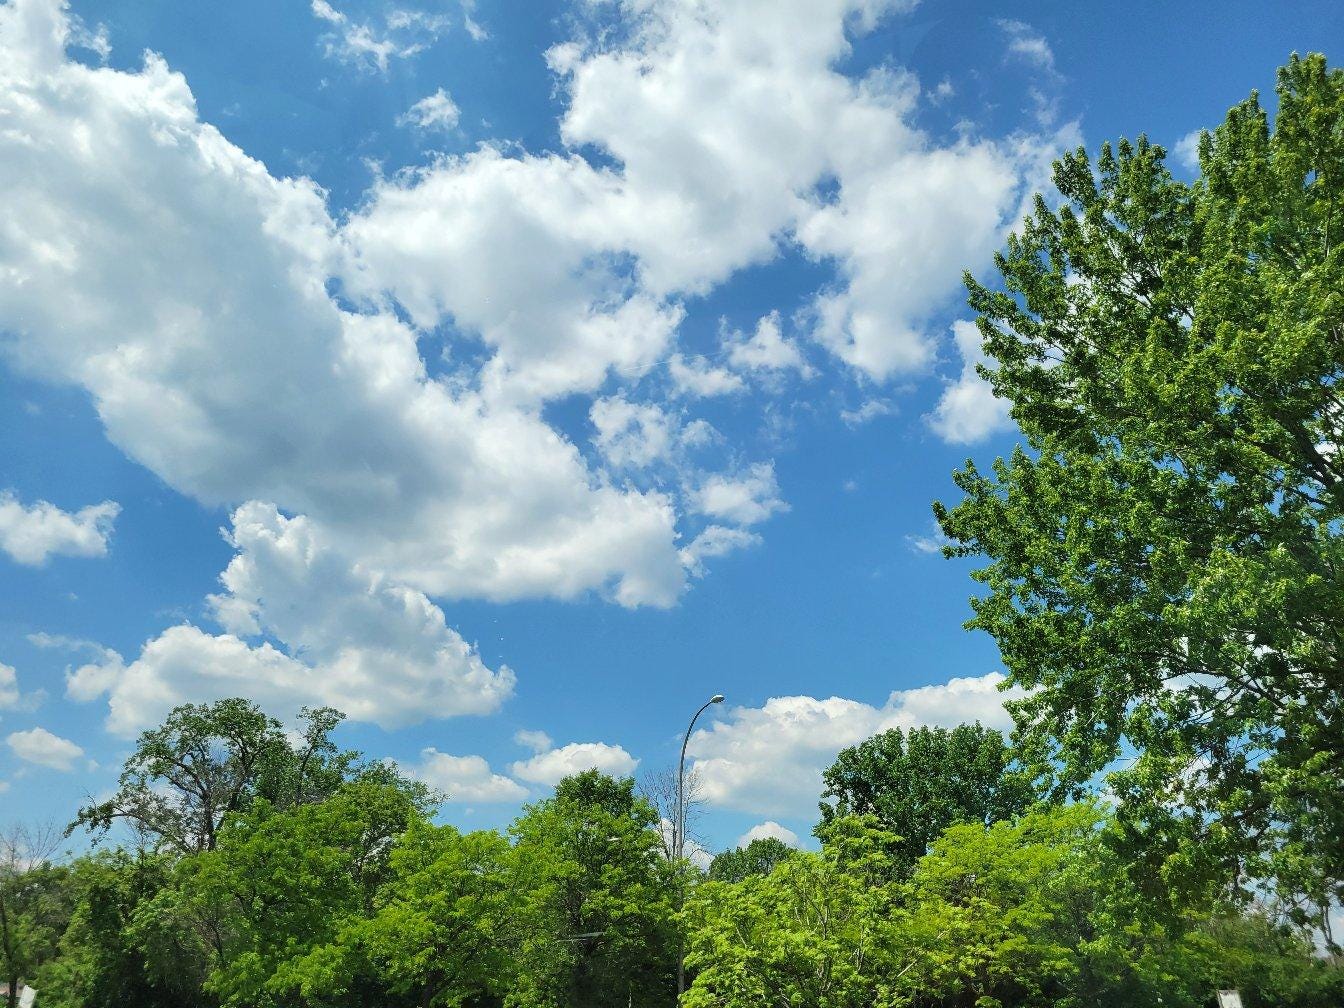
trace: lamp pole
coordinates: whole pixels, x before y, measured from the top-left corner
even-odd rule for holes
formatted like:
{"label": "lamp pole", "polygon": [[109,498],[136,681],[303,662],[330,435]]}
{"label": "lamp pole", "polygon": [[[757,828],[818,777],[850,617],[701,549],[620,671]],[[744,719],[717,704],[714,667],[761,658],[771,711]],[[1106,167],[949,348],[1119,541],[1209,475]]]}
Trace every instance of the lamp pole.
{"label": "lamp pole", "polygon": [[[692,718],[684,736],[680,754],[677,783],[677,794],[675,820],[673,827],[673,851],[674,859],[681,882],[679,886],[679,909],[684,909],[685,881],[681,874],[681,862],[683,858],[685,834],[685,763],[687,747],[695,724],[701,714],[712,705],[724,702],[724,695],[716,694],[700,707]],[[678,1005],[685,990],[684,941],[680,937],[677,970],[677,987]]]}

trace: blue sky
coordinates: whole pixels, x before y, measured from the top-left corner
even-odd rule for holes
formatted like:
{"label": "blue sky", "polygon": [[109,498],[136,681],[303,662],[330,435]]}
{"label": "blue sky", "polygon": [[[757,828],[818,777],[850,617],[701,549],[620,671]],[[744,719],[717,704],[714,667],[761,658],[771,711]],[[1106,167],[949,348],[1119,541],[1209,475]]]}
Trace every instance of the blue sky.
{"label": "blue sky", "polygon": [[452,795],[443,816],[462,825],[501,825],[569,769],[651,772],[672,766],[687,717],[714,691],[728,695],[691,745],[707,804],[699,830],[715,850],[753,831],[808,837],[820,771],[840,748],[886,726],[1004,720],[993,641],[965,632],[970,565],[938,557],[929,502],[954,497],[953,468],[1010,450],[1015,433],[972,369],[980,351],[959,287],[963,266],[980,274],[1061,148],[1142,132],[1173,149],[1173,170],[1189,174],[1187,138],[1255,88],[1272,93],[1274,69],[1293,51],[1340,51],[1344,25],[1334,3],[1136,3],[1129,6],[863,0],[544,2],[116,3],[9,0],[0,15],[0,523],[0,778],[7,816],[64,821],[82,798],[107,792],[136,735],[176,703],[248,694],[283,719],[305,704],[328,703],[350,713],[341,741],[404,766]]}

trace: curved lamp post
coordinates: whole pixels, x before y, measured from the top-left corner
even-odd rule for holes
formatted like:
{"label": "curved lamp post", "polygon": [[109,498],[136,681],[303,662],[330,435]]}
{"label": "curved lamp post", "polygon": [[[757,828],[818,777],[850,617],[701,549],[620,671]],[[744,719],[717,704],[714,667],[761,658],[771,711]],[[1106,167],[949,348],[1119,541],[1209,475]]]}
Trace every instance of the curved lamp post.
{"label": "curved lamp post", "polygon": [[[685,834],[685,805],[684,796],[686,752],[694,726],[700,715],[713,704],[723,703],[725,697],[720,694],[716,694],[702,705],[692,718],[685,734],[680,754],[677,783],[676,820],[673,825],[673,854],[680,873],[680,863],[683,857]],[[679,1004],[685,988],[684,954],[679,949],[677,992]],[[680,888],[681,902],[684,908],[684,881]]]}

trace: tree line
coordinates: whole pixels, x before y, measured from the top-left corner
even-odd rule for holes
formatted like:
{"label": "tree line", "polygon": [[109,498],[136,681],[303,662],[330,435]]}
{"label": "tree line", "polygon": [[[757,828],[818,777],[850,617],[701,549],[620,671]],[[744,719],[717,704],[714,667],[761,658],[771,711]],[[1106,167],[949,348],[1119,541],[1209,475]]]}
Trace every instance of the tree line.
{"label": "tree line", "polygon": [[688,970],[687,1008],[836,1008],[1210,1005],[1213,989],[1237,987],[1251,1007],[1344,1004],[1344,976],[1330,924],[1344,897],[1344,201],[1344,74],[1313,54],[1281,68],[1274,121],[1253,93],[1199,142],[1199,175],[1188,183],[1171,175],[1163,148],[1142,138],[1066,155],[1055,165],[1056,202],[1043,197],[997,259],[992,283],[965,278],[988,356],[979,372],[1010,406],[1024,443],[985,471],[970,462],[953,476],[962,500],[934,508],[952,555],[980,560],[970,628],[993,636],[1018,695],[1011,741],[981,726],[886,732],[841,753],[826,775],[814,852],[760,839],[699,869],[670,857],[661,814],[635,783],[591,771],[567,778],[502,831],[463,832],[434,822],[439,795],[332,742],[336,711],[305,711],[295,734],[243,699],[180,708],[141,739],[112,798],[80,810],[72,827],[99,835],[122,823],[128,840],[56,861],[51,837],[11,830],[0,847],[0,953],[8,980],[29,979],[49,1006],[328,1008],[609,1008],[674,1004],[678,962]]}
{"label": "tree line", "polygon": [[886,732],[844,751],[825,775],[816,851],[795,850],[770,837],[715,856],[705,871],[669,858],[666,821],[634,781],[589,771],[561,780],[551,796],[528,805],[506,831],[463,831],[433,822],[440,797],[388,766],[339,749],[330,738],[341,717],[331,710],[306,711],[297,735],[244,699],[181,707],[139,740],[112,798],[82,809],[72,827],[104,832],[123,822],[128,841],[58,862],[32,846],[42,838],[11,833],[0,886],[0,933],[7,976],[26,979],[50,1008],[432,1008],[608,1008],[675,1005],[676,964],[683,955],[691,983],[682,1003],[692,1008],[1050,1005],[1205,1006],[1216,988],[1239,987],[1252,1005],[1323,1006],[1344,998],[1344,966],[1328,958],[1272,902],[1240,903],[1229,892],[1194,901],[1174,890],[1152,891],[1123,859],[1118,817],[1097,799],[1057,803],[1038,794],[1000,733],[977,725]]}

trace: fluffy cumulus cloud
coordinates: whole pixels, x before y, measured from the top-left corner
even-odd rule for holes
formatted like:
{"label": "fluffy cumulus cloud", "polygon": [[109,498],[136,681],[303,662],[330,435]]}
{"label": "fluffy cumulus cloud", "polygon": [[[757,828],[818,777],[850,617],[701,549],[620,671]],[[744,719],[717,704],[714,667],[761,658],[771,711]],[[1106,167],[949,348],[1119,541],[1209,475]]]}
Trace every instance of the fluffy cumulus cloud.
{"label": "fluffy cumulus cloud", "polygon": [[1012,723],[1002,704],[1014,695],[999,690],[1004,677],[997,672],[977,678],[953,678],[948,683],[893,692],[884,705],[877,707],[850,699],[794,696],[772,698],[759,708],[734,707],[723,721],[693,734],[689,750],[704,798],[709,804],[759,815],[806,817],[814,812],[816,797],[823,788],[821,774],[841,749],[892,727],[949,726],[972,721],[1007,730]]}
{"label": "fluffy cumulus cloud", "polygon": [[540,730],[520,729],[513,735],[513,741],[518,745],[537,753],[545,752],[553,747],[553,741],[550,735]]}
{"label": "fluffy cumulus cloud", "polygon": [[28,730],[12,733],[7,737],[7,744],[17,757],[29,763],[64,772],[74,770],[76,761],[84,755],[84,750],[73,742],[56,735],[41,727],[36,727]]}
{"label": "fluffy cumulus cloud", "polygon": [[1177,163],[1191,173],[1197,173],[1200,167],[1199,160],[1199,146],[1204,130],[1196,129],[1182,136],[1174,145],[1172,152]]}
{"label": "fluffy cumulus cloud", "polygon": [[590,419],[596,430],[595,445],[611,466],[618,468],[646,468],[663,459],[673,449],[675,433],[668,416],[664,411],[653,405],[633,403],[619,396],[596,399],[590,410]]}
{"label": "fluffy cumulus cloud", "polygon": [[743,371],[795,371],[805,378],[812,377],[816,372],[807,362],[799,345],[783,336],[779,312],[772,312],[759,320],[753,333],[749,336],[739,334],[728,342],[728,361],[735,369]]}
{"label": "fluffy cumulus cloud", "polygon": [[757,545],[762,541],[760,535],[745,529],[710,524],[694,538],[681,552],[683,562],[689,571],[697,576],[705,574],[705,561]]}
{"label": "fluffy cumulus cloud", "polygon": [[486,760],[479,756],[455,756],[440,752],[431,746],[421,751],[419,764],[404,764],[401,769],[446,796],[450,802],[482,804],[517,802],[527,797],[527,790],[509,777],[493,772]]}
{"label": "fluffy cumulus cloud", "polygon": [[622,747],[599,742],[586,743],[574,743],[540,752],[529,759],[512,763],[509,769],[513,776],[535,784],[553,786],[566,777],[592,768],[616,777],[626,777],[633,773],[639,762]]}
{"label": "fluffy cumulus cloud", "polygon": [[457,124],[460,117],[460,110],[451,97],[442,87],[418,101],[399,119],[399,123],[425,131],[438,130],[452,130]]}
{"label": "fluffy cumulus cloud", "polygon": [[991,363],[984,353],[982,336],[974,322],[959,320],[952,324],[953,337],[962,362],[962,371],[957,379],[948,383],[928,421],[933,430],[949,443],[960,444],[974,443],[1012,427],[1009,401],[995,396],[989,383],[977,372],[977,366]]}
{"label": "fluffy cumulus cloud", "polygon": [[1053,73],[1056,69],[1054,53],[1047,40],[1029,24],[1018,20],[1004,19],[998,22],[1007,39],[1008,54],[1042,70]]}
{"label": "fluffy cumulus cloud", "polygon": [[[839,71],[854,38],[907,5],[893,0],[632,0],[602,7],[622,30],[585,32],[547,54],[564,98],[559,150],[540,153],[494,145],[378,179],[354,212],[337,220],[311,180],[278,178],[200,119],[187,81],[152,53],[137,72],[85,66],[63,52],[76,38],[58,0],[12,0],[0,7],[0,322],[8,364],[27,376],[85,390],[111,442],[184,495],[236,511],[230,537],[238,552],[211,607],[223,634],[184,624],[157,635],[132,660],[103,656],[71,674],[72,696],[108,695],[113,730],[130,732],[179,700],[240,691],[288,709],[300,702],[335,702],[355,716],[393,726],[424,715],[493,711],[513,684],[507,669],[490,670],[448,625],[436,600],[605,597],[623,606],[672,606],[708,559],[758,541],[756,526],[787,507],[770,462],[733,450],[727,471],[689,467],[681,451],[713,429],[683,413],[705,397],[807,380],[827,347],[847,372],[870,384],[928,364],[928,323],[956,291],[960,267],[984,262],[1062,136],[1022,134],[1009,143],[969,137],[942,146],[910,124],[919,82],[893,69],[854,78]],[[834,267],[835,278],[788,324],[772,313],[704,358],[679,345],[684,302],[788,247]],[[446,15],[387,8],[374,19],[316,0],[310,5],[331,55],[377,71],[420,51],[449,27]],[[547,405],[577,395],[591,397],[598,442],[588,454],[547,420]],[[114,510],[70,514],[66,548],[100,552]],[[416,124],[447,126],[452,98],[437,93],[417,106]],[[640,482],[630,475],[672,453],[676,472]]]}
{"label": "fluffy cumulus cloud", "polygon": [[320,530],[304,517],[286,518],[269,505],[251,503],[234,512],[229,539],[238,552],[220,578],[225,591],[208,599],[216,620],[227,632],[216,636],[191,625],[174,626],[146,644],[134,662],[106,656],[71,672],[67,692],[78,701],[108,694],[110,731],[127,736],[159,720],[176,704],[244,694],[277,711],[291,712],[303,703],[332,705],[356,719],[394,727],[431,717],[491,713],[511,694],[515,678],[507,666],[493,672],[446,621],[443,611],[423,594],[353,565],[325,543]]}
{"label": "fluffy cumulus cloud", "polygon": [[24,505],[9,491],[0,494],[0,549],[16,562],[30,566],[42,566],[53,556],[96,557],[105,556],[115,520],[121,507],[113,501],[87,506],[75,512],[68,512],[45,501]]}
{"label": "fluffy cumulus cloud", "polygon": [[757,463],[741,474],[732,475],[716,474],[705,480],[694,492],[693,498],[695,510],[712,518],[728,520],[743,526],[748,526],[764,521],[777,512],[787,510],[788,506],[781,498],[773,467],[771,463]]}
{"label": "fluffy cumulus cloud", "polygon": [[675,353],[668,361],[668,372],[673,387],[678,394],[694,398],[708,398],[729,395],[746,391],[747,385],[741,375],[725,367],[717,366],[702,355],[685,356]]}
{"label": "fluffy cumulus cloud", "polygon": [[737,839],[737,848],[745,848],[754,840],[770,838],[778,840],[790,847],[801,848],[801,843],[797,834],[793,831],[772,820],[768,820],[754,826]]}
{"label": "fluffy cumulus cloud", "polygon": [[0,662],[0,709],[12,709],[20,704],[20,695],[17,678],[16,668]]}
{"label": "fluffy cumulus cloud", "polygon": [[[855,81],[835,69],[850,50],[849,27],[862,31],[909,4],[876,0],[755,0],[729,5],[693,0],[620,3],[630,31],[593,34],[600,41],[556,46],[549,59],[568,85],[570,104],[562,121],[562,135],[569,143],[598,145],[620,162],[620,187],[606,221],[616,233],[637,221],[623,244],[638,256],[639,274],[650,292],[701,291],[749,264],[773,259],[782,240],[793,240],[809,255],[835,263],[840,283],[816,296],[814,335],[859,373],[878,380],[925,365],[932,354],[924,324],[956,292],[960,268],[983,262],[1017,212],[1027,177],[1037,178],[1061,137],[1022,138],[1011,144],[966,139],[942,148],[908,123],[920,86],[911,75],[882,70]],[[833,180],[833,197],[818,194],[822,181]]]}
{"label": "fluffy cumulus cloud", "polygon": [[344,312],[325,291],[325,280],[339,245],[320,192],[305,180],[277,180],[198,118],[186,82],[152,55],[139,74],[92,70],[65,60],[60,48],[64,22],[49,0],[18,0],[0,9],[0,112],[11,127],[0,138],[0,158],[7,166],[0,245],[0,326],[17,336],[6,345],[15,365],[33,374],[86,387],[113,442],[183,492],[215,505],[263,499],[318,522],[345,553],[422,591],[497,599],[607,591],[623,604],[671,604],[684,583],[675,545],[675,510],[663,495],[613,487],[589,469],[578,450],[530,410],[514,408],[427,376],[414,331],[388,312]]}

